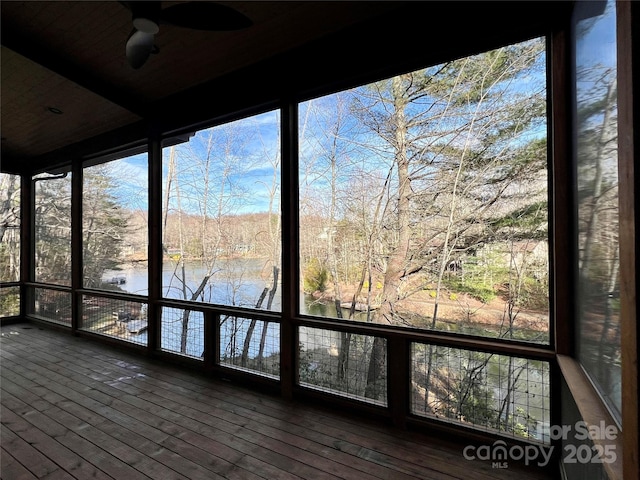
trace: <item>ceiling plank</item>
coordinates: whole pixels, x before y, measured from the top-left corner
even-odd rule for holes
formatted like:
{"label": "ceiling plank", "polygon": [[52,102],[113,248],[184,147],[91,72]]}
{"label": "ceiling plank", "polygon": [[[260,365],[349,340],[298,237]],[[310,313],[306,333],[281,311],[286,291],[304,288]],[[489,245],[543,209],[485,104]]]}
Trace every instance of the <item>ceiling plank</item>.
{"label": "ceiling plank", "polygon": [[148,113],[148,107],[146,103],[141,102],[135,97],[105,81],[83,68],[42,44],[35,42],[30,36],[3,23],[2,28],[1,45],[69,80],[82,87],[111,102],[141,117],[145,117]]}

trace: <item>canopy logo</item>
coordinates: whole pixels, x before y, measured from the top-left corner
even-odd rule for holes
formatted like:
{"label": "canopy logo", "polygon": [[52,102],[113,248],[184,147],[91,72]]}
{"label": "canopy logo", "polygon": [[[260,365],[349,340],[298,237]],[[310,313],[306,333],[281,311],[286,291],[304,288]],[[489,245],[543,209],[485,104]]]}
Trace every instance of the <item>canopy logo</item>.
{"label": "canopy logo", "polygon": [[490,445],[482,445],[477,447],[472,445],[467,445],[463,450],[463,455],[466,460],[474,460],[491,461],[493,468],[508,468],[508,461],[523,461],[526,466],[537,464],[540,467],[545,467],[549,462],[552,457],[553,451],[553,447],[545,447],[541,445],[529,445],[523,446],[517,445],[508,447],[506,442],[502,440],[498,440]]}
{"label": "canopy logo", "polygon": [[[554,441],[562,441],[562,463],[612,463],[617,460],[616,445],[606,442],[617,439],[619,432],[616,426],[606,425],[604,421],[590,425],[580,420],[574,425],[554,425],[546,429],[543,433],[544,437]],[[554,454],[555,445],[516,445],[508,446],[504,440],[497,440],[493,444],[480,446],[468,445],[463,449],[463,455],[466,460],[473,460],[490,461],[493,468],[508,468],[508,461],[520,462],[527,466],[532,465],[545,468],[551,460]],[[583,442],[590,439],[593,443],[574,443]]]}

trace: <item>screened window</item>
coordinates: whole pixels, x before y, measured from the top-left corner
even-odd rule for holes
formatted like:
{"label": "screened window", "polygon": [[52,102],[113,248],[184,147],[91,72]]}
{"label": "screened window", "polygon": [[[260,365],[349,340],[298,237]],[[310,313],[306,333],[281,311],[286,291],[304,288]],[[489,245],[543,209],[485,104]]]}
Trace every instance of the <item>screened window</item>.
{"label": "screened window", "polygon": [[388,393],[387,384],[387,341],[378,337],[306,327],[299,328],[298,364],[299,383],[306,387],[327,392],[370,403],[386,406]]}
{"label": "screened window", "polygon": [[128,342],[143,345],[147,345],[148,316],[147,318],[148,304],[137,300],[122,300],[90,295],[82,295],[82,313],[81,328],[101,335],[113,337]]}
{"label": "screened window", "polygon": [[34,281],[67,286],[71,286],[71,173],[63,173],[58,175],[43,174],[35,176],[33,180],[35,184],[35,207],[34,211],[35,227],[34,241],[35,245],[35,270]]}
{"label": "screened window", "polygon": [[148,161],[146,153],[84,168],[83,173],[83,287],[106,289],[146,295],[148,291],[148,225]]}
{"label": "screened window", "polygon": [[[0,282],[4,283],[19,282],[20,276],[20,176],[1,173],[0,178]],[[17,316],[20,312],[20,292],[17,286],[3,286],[0,292],[0,317]]]}
{"label": "screened window", "polygon": [[511,436],[550,443],[549,430],[551,425],[550,412],[550,371],[548,363],[503,355],[424,344],[414,343],[412,347],[412,385],[411,408],[413,413],[491,431],[498,431]]}
{"label": "screened window", "polygon": [[72,326],[72,297],[71,292],[54,289],[42,288],[32,288],[31,291],[34,301],[27,305],[28,314],[49,322],[61,324],[68,327]]}
{"label": "screened window", "polygon": [[546,79],[545,40],[539,38],[405,74],[302,103],[299,108],[300,260],[302,277],[300,311],[308,315],[545,343],[549,342],[549,274]]}
{"label": "screened window", "polygon": [[577,4],[575,16],[575,60],[577,185],[579,262],[578,303],[578,357],[600,392],[618,417],[621,409],[621,389],[620,310],[618,184],[617,79],[616,56],[616,25],[615,2],[588,2]]}
{"label": "screened window", "polygon": [[277,323],[254,319],[244,318],[232,315],[221,315],[219,322],[219,363],[226,367],[248,371],[264,376],[276,378],[280,377],[280,327]]}
{"label": "screened window", "polygon": [[163,229],[162,234],[163,256],[163,296],[167,298],[276,311],[281,309],[280,275],[281,255],[280,194],[280,148],[278,112],[269,112],[194,133],[188,142],[163,148]]}

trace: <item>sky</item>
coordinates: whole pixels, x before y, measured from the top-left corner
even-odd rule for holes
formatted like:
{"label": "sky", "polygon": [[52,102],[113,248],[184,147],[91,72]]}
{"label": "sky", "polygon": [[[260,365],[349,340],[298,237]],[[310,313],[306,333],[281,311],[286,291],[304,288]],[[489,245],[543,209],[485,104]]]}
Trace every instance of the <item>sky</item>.
{"label": "sky", "polygon": [[[206,148],[209,138],[213,138],[213,146],[211,150],[210,191],[217,198],[220,191],[219,172],[224,169],[230,173],[225,177],[224,195],[228,197],[241,197],[240,192],[245,192],[240,204],[236,202],[236,213],[267,212],[269,196],[268,189],[273,187],[274,167],[279,174],[280,137],[279,132],[279,116],[277,110],[219,126],[199,131],[187,142],[176,146],[176,155],[179,183],[183,208],[197,214],[197,204],[188,201],[188,197],[195,198],[201,196],[205,176],[202,165],[206,156]],[[108,163],[112,175],[117,179],[113,193],[122,205],[132,209],[148,209],[148,162],[147,153],[143,153]],[[163,185],[166,185],[170,148],[163,148]],[[174,182],[171,194],[174,199],[176,195]]]}

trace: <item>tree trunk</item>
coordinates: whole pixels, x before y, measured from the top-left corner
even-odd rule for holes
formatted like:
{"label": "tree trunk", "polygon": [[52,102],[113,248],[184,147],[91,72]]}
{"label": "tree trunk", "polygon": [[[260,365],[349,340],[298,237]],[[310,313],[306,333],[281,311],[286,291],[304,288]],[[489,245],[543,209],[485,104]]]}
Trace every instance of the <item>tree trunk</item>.
{"label": "tree trunk", "polygon": [[[394,131],[395,165],[397,169],[398,181],[397,214],[397,223],[396,227],[398,236],[397,244],[389,256],[387,267],[384,278],[381,306],[376,316],[376,322],[394,324],[395,304],[399,294],[401,280],[404,274],[410,237],[410,206],[411,180],[409,174],[409,162],[407,154],[407,128],[405,112],[407,101],[404,97],[403,76],[398,76],[393,78],[392,89],[394,104]],[[386,347],[384,339],[376,337],[373,343],[367,378],[367,386],[365,390],[365,396],[369,398],[379,398],[382,380],[386,375],[385,367],[386,363]]]}
{"label": "tree trunk", "polygon": [[[264,321],[261,337],[259,348],[258,357],[258,363],[261,370],[263,366],[263,360],[269,321]],[[271,290],[270,289],[267,305],[267,309],[270,310],[277,290],[278,281],[279,277],[279,270],[277,266],[273,266],[273,282]]]}

